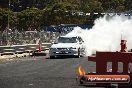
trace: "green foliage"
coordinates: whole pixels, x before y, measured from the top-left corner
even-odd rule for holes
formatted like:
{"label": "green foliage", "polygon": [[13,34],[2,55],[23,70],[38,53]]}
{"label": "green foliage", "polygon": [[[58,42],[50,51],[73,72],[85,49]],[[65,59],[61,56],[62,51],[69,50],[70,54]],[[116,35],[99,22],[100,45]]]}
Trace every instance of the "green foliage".
{"label": "green foliage", "polygon": [[[9,19],[10,28],[14,28],[14,27],[20,30],[35,30],[35,29],[39,30],[45,26],[51,25],[68,24],[77,24],[86,23],[90,21],[92,21],[96,18],[100,16],[101,15],[92,15],[88,16],[82,15],[84,16],[77,14],[80,12],[91,13],[95,13],[95,12],[99,13],[104,12],[124,12],[132,9],[132,0],[11,0],[10,10],[8,9],[8,1],[2,0],[0,2],[1,7],[7,6],[6,8],[0,8],[0,30],[2,30],[2,31],[6,29],[8,22],[8,17]],[[75,13],[73,16],[72,13]]]}
{"label": "green foliage", "polygon": [[10,27],[14,27],[16,23],[17,18],[14,12],[13,12],[8,9],[1,9],[0,7],[0,29],[1,31],[5,30],[6,26],[7,28],[8,22],[8,18],[10,21],[9,20]]}
{"label": "green foliage", "polygon": [[41,16],[41,11],[39,9],[35,8],[29,8],[31,9],[27,9],[23,11],[20,13],[18,13],[18,19],[19,17],[18,21],[18,25],[17,25],[20,30],[27,30],[38,29],[39,28],[41,24],[39,23],[41,23],[40,20],[40,19],[42,15]]}

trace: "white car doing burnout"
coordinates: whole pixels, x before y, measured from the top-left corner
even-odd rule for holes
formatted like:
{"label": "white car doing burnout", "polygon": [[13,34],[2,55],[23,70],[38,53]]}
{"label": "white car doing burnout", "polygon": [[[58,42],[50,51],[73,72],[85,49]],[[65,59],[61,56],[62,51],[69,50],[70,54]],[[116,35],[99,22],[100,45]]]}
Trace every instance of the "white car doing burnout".
{"label": "white car doing burnout", "polygon": [[78,56],[76,57],[84,56],[85,55],[85,51],[84,42],[80,36],[72,36],[74,37],[68,36],[60,36],[54,43],[50,48],[49,53],[50,58],[55,58],[59,56]]}

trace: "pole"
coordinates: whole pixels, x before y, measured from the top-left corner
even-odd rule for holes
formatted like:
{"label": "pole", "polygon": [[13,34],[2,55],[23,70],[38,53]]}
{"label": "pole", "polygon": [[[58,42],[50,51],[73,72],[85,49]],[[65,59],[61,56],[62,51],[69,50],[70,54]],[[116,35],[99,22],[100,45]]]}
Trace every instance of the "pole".
{"label": "pole", "polygon": [[[9,25],[10,27],[9,22],[9,12],[8,13],[8,21],[6,31],[6,43],[7,41],[6,45],[8,45],[9,41],[8,40],[8,35]],[[10,0],[9,0],[8,5],[9,10],[10,10]]]}
{"label": "pole", "polygon": [[42,46],[41,37],[41,29],[39,32],[40,41],[39,39],[39,52],[43,51],[42,50]]}

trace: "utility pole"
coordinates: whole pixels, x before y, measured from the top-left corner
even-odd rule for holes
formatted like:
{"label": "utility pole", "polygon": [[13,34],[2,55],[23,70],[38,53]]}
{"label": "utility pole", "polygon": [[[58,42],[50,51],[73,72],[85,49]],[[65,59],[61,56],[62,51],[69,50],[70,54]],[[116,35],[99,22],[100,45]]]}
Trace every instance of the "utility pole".
{"label": "utility pole", "polygon": [[[8,14],[8,21],[6,31],[6,45],[10,44],[9,43],[8,37],[9,25],[10,27],[9,22],[9,11]],[[8,7],[10,11],[10,0],[8,2]]]}

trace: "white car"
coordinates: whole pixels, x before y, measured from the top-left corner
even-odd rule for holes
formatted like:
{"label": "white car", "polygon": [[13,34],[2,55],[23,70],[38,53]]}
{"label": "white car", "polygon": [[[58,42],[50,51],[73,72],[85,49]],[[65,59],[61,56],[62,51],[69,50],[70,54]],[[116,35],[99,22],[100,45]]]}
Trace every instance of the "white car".
{"label": "white car", "polygon": [[50,48],[49,53],[50,58],[55,58],[59,56],[78,56],[76,57],[84,56],[85,55],[85,51],[84,42],[80,36],[72,36],[74,37],[66,36],[60,36],[54,43]]}

